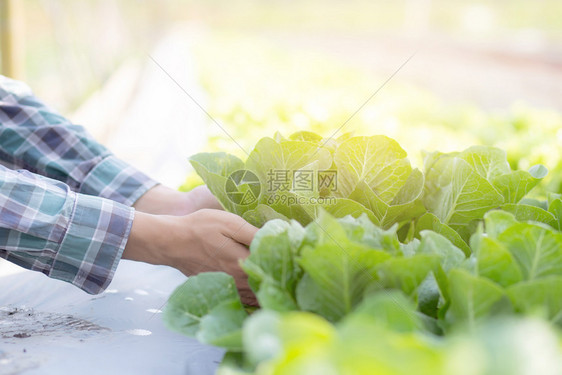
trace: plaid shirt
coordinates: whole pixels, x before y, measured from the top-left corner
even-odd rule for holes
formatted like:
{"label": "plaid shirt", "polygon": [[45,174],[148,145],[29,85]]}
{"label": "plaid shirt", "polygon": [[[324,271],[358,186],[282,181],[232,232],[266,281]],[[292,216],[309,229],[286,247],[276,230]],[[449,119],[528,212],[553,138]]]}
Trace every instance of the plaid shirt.
{"label": "plaid shirt", "polygon": [[131,205],[157,182],[115,157],[104,147],[91,138],[81,126],[73,125],[66,119],[39,101],[25,84],[0,76],[0,245],[0,256],[25,268],[42,272],[50,277],[70,282],[89,293],[98,293],[104,290],[110,282],[128,239],[135,211]]}

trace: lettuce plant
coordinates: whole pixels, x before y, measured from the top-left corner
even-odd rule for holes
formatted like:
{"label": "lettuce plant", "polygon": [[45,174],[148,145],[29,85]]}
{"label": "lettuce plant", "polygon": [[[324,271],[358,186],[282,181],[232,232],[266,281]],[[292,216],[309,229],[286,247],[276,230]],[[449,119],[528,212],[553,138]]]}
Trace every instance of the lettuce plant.
{"label": "lettuce plant", "polygon": [[[511,171],[504,152],[493,147],[477,146],[458,153],[431,153],[425,157],[425,174],[410,165],[406,153],[397,142],[385,136],[355,137],[346,134],[336,139],[325,139],[314,133],[302,131],[285,138],[279,134],[261,139],[249,154],[245,162],[235,156],[224,153],[199,153],[190,158],[191,164],[226,210],[238,214],[253,224],[260,227],[271,219],[295,220],[304,225],[314,221],[322,209],[339,218],[350,215],[356,218],[364,214],[376,225],[388,229],[398,223],[403,238],[410,228],[415,235],[425,229],[432,229],[444,235],[467,253],[467,240],[475,227],[475,223],[490,209],[501,207],[523,218],[529,219],[540,216],[542,222],[554,222],[553,215],[541,213],[537,207],[519,202],[548,173],[542,165],[533,166],[529,171]],[[308,182],[308,189],[303,188],[303,182]],[[303,181],[302,176],[308,177],[308,181]]]}
{"label": "lettuce plant", "polygon": [[408,375],[412,374],[431,375],[467,374],[478,375],[520,375],[531,374],[556,375],[562,371],[562,352],[559,345],[560,333],[554,326],[535,318],[514,319],[491,319],[481,323],[473,330],[465,330],[459,327],[447,337],[437,337],[419,330],[420,322],[413,314],[413,307],[401,293],[390,293],[370,297],[343,321],[333,324],[316,315],[304,312],[281,314],[269,311],[262,311],[249,318],[244,325],[244,350],[249,364],[244,370],[233,363],[225,363],[218,371],[218,375],[267,374],[289,375],[303,374]]}
{"label": "lettuce plant", "polygon": [[[392,140],[385,137],[344,137],[328,142],[313,133],[300,132],[286,139],[279,135],[261,140],[245,162],[226,154],[197,154],[190,161],[225,208],[261,226],[250,247],[250,255],[241,263],[262,310],[256,313],[243,306],[230,276],[222,273],[208,273],[191,277],[172,294],[163,314],[166,324],[172,329],[227,350],[224,362],[232,373],[310,373],[309,369],[325,369],[327,373],[390,374],[413,373],[450,373],[449,348],[463,329],[488,343],[481,330],[491,320],[502,323],[509,317],[538,316],[554,325],[562,325],[562,199],[552,194],[545,202],[524,198],[547,172],[539,165],[527,172],[510,170],[502,151],[488,147],[474,147],[458,153],[426,155],[425,174],[410,166],[404,151]],[[288,174],[288,189],[265,190],[271,170],[284,170],[321,172],[328,170],[338,172],[338,187],[302,192],[293,184],[298,174]],[[332,197],[331,203],[271,202],[272,196],[317,198]]]}
{"label": "lettuce plant", "polygon": [[424,199],[425,208],[443,223],[456,230],[466,241],[470,235],[470,225],[476,220],[481,219],[486,212],[494,208],[501,207],[511,211],[528,210],[527,206],[518,205],[522,198],[546,176],[547,172],[546,168],[541,165],[534,166],[528,171],[511,171],[504,151],[495,148],[483,146],[474,146],[464,151],[445,154],[438,152],[426,155],[425,164],[426,181]]}
{"label": "lettuce plant", "polygon": [[[333,323],[347,321],[349,317],[362,311],[392,330],[412,329],[416,335],[448,335],[461,327],[476,329],[483,321],[508,315],[538,315],[556,325],[562,325],[562,233],[542,223],[518,221],[513,214],[498,209],[487,213],[483,223],[471,238],[469,256],[438,232],[425,230],[420,233],[421,240],[415,239],[406,244],[399,241],[395,226],[387,230],[375,226],[366,216],[337,219],[322,211],[317,220],[303,227],[296,221],[271,220],[262,227],[250,247],[250,256],[240,264],[248,275],[250,285],[256,294],[262,310],[284,314],[305,311]],[[207,273],[189,278],[170,298],[164,316],[169,327],[207,343],[225,348],[238,356],[238,366],[253,366],[244,342],[249,314],[241,303],[230,276],[220,273]],[[396,305],[378,307],[373,299],[393,301]]]}

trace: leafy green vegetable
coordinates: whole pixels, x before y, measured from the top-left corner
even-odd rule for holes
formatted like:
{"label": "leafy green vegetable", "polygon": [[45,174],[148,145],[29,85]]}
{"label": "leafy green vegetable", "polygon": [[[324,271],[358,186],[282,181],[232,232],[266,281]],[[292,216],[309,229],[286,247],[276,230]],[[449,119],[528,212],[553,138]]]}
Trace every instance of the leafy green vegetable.
{"label": "leafy green vegetable", "polygon": [[[301,170],[311,171],[326,170],[331,166],[332,160],[330,152],[312,143],[304,141],[284,141],[278,142],[271,138],[263,138],[256,145],[254,149],[249,155],[245,167],[256,174],[259,178],[264,192],[261,197],[261,200],[267,200],[267,197],[274,193],[277,189],[270,186],[270,181],[285,185],[278,188],[282,190],[286,187],[293,191],[294,176]],[[272,181],[268,173],[286,173],[287,180],[277,181]]]}
{"label": "leafy green vegetable", "polygon": [[246,351],[248,360],[251,364],[255,366],[261,362],[269,360],[280,354],[282,347],[279,328],[281,317],[277,314],[271,311],[265,310],[261,310],[252,315],[252,319],[247,319],[244,324],[243,335],[243,344]]}
{"label": "leafy green vegetable", "polygon": [[374,213],[378,225],[387,228],[397,222],[406,221],[415,217],[424,212],[423,206],[420,199],[423,191],[424,178],[422,173],[416,169],[412,169],[409,162],[406,158],[406,152],[392,139],[382,136],[356,137],[350,138],[340,144],[335,153],[334,160],[338,173],[339,195],[347,197],[360,203]]}
{"label": "leafy green vegetable", "polygon": [[501,206],[502,210],[512,213],[518,221],[532,221],[541,222],[556,227],[558,223],[557,223],[556,219],[553,214],[541,208],[535,206],[523,204],[513,204],[505,204]]}
{"label": "leafy green vegetable", "polygon": [[262,307],[280,311],[296,310],[295,290],[296,285],[301,276],[302,272],[296,261],[297,252],[304,237],[304,229],[296,222],[288,223],[284,221],[276,220],[267,223],[256,236],[250,248],[251,254],[241,265],[244,270],[249,276],[249,283],[256,294]]}
{"label": "leafy green vegetable", "polygon": [[514,215],[507,212],[494,210],[487,213],[484,218],[486,232],[491,238],[496,238],[508,228],[518,223],[517,222]]}
{"label": "leafy green vegetable", "polygon": [[548,172],[541,164],[533,167],[528,171],[511,171],[504,152],[493,147],[475,146],[461,152],[445,154],[437,152],[426,156],[425,174],[411,166],[404,151],[397,142],[385,136],[355,137],[347,135],[334,140],[325,140],[315,133],[301,131],[286,138],[279,134],[272,138],[262,138],[249,155],[246,162],[226,153],[198,154],[189,159],[197,172],[226,209],[242,216],[251,223],[260,227],[272,219],[296,220],[304,226],[314,221],[322,209],[339,218],[351,215],[356,218],[364,214],[377,226],[388,229],[397,223],[405,234],[412,222],[417,219],[414,235],[425,229],[432,229],[444,235],[468,255],[468,246],[461,242],[467,242],[475,227],[474,222],[481,219],[488,210],[501,207],[514,213],[521,220],[535,220],[558,226],[557,215],[518,203]]}
{"label": "leafy green vegetable", "polygon": [[547,174],[546,167],[538,165],[531,168],[529,172],[519,171],[511,171],[504,152],[496,148],[484,146],[475,146],[461,152],[447,154],[437,153],[429,154],[425,160],[426,180],[424,202],[426,208],[438,218],[442,224],[446,224],[459,233],[466,242],[471,234],[470,226],[473,221],[481,219],[487,211],[505,204],[505,208],[511,209]]}
{"label": "leafy green vegetable", "polygon": [[431,212],[443,223],[460,233],[462,237],[466,240],[469,234],[466,229],[469,223],[483,217],[486,212],[501,205],[504,201],[503,197],[497,191],[492,184],[473,169],[470,164],[460,157],[441,157],[426,172],[426,193],[424,197],[424,202],[427,208]]}
{"label": "leafy green vegetable", "polygon": [[508,172],[502,175],[497,176],[493,179],[493,183],[497,190],[504,196],[505,202],[513,204],[517,203],[547,175],[548,171],[543,165],[535,165],[528,172],[524,171],[518,171]]}
{"label": "leafy green vegetable", "polygon": [[[543,166],[532,167],[528,172],[512,171],[502,150],[485,146],[472,147],[462,152],[426,154],[424,173],[411,166],[403,149],[394,141],[384,136],[362,137],[345,136],[329,141],[311,132],[298,132],[286,138],[280,134],[260,140],[246,162],[226,154],[197,154],[190,162],[226,209],[261,227],[251,244],[249,256],[240,263],[262,308],[248,318],[230,277],[217,272],[191,277],[171,295],[164,317],[168,326],[203,342],[228,349],[224,364],[235,374],[307,374],[311,373],[396,374],[444,374],[460,372],[454,357],[473,350],[459,347],[455,338],[468,336],[467,345],[477,343],[493,352],[492,339],[480,330],[493,318],[501,324],[511,315],[540,316],[562,326],[562,232],[562,198],[551,194],[546,201],[524,197],[547,173]],[[498,373],[499,367],[489,361],[475,369],[475,374]],[[302,190],[302,174],[307,174],[314,188]],[[320,187],[323,172],[338,177]],[[501,338],[510,337],[501,328],[497,331]],[[271,180],[280,173],[282,181]],[[484,359],[489,354],[477,352]]]}
{"label": "leafy green vegetable", "polygon": [[229,198],[226,191],[226,186],[230,175],[236,171],[244,169],[244,163],[236,157],[225,153],[220,152],[218,153],[202,153],[194,155],[190,158],[190,162],[196,171],[203,180],[215,197],[216,197],[226,210],[241,215],[249,209],[254,207],[251,205],[239,205]]}
{"label": "leafy green vegetable", "polygon": [[173,292],[164,310],[164,321],[169,328],[191,336],[197,337],[200,341],[234,350],[240,350],[242,342],[241,330],[243,322],[247,315],[241,303],[233,278],[223,273],[211,272],[191,277]]}
{"label": "leafy green vegetable", "polygon": [[[543,224],[518,222],[509,212],[495,210],[485,214],[484,221],[470,241],[470,258],[445,236],[430,230],[419,231],[419,237],[408,244],[399,243],[396,226],[386,230],[376,226],[365,216],[336,219],[323,210],[316,220],[304,227],[295,221],[274,220],[267,222],[255,237],[250,249],[250,255],[242,264],[262,309],[248,319],[230,277],[217,272],[192,277],[171,296],[164,316],[168,326],[207,343],[229,349],[225,364],[235,371],[266,373],[270,368],[285,374],[320,368],[327,371],[351,371],[369,374],[384,370],[390,374],[411,372],[413,367],[397,358],[409,358],[430,373],[448,373],[449,367],[443,367],[449,352],[432,343],[433,334],[452,336],[461,327],[468,327],[473,333],[490,318],[515,314],[540,316],[562,325],[562,270],[560,256],[562,234]],[[336,328],[326,322],[337,322]],[[458,348],[450,341],[451,350]]]}
{"label": "leafy green vegetable", "polygon": [[467,256],[470,255],[471,251],[468,245],[460,236],[457,232],[447,225],[442,223],[436,216],[431,213],[426,213],[420,217],[415,224],[415,233],[416,237],[420,238],[420,233],[425,230],[430,230],[442,235],[450,241],[457,247],[461,249]]}
{"label": "leafy green vegetable", "polygon": [[406,153],[396,141],[384,136],[375,136],[371,137],[353,137],[344,142],[337,148],[334,159],[339,172],[340,195],[347,196],[355,189],[358,183],[362,181],[385,202],[390,203],[408,178],[412,171],[409,162],[406,158]]}
{"label": "leafy green vegetable", "polygon": [[505,245],[497,240],[490,238],[481,238],[475,250],[477,261],[478,274],[491,280],[504,287],[506,287],[522,281],[522,275],[521,270],[514,258]]}
{"label": "leafy green vegetable", "polygon": [[325,244],[317,247],[304,249],[300,264],[307,274],[299,284],[297,291],[297,299],[301,309],[315,312],[334,321],[338,320],[353,309],[361,300],[366,289],[372,283],[377,281],[377,265],[390,257],[387,253],[371,249],[364,246],[352,243],[347,243],[343,245],[335,244]]}
{"label": "leafy green vegetable", "polygon": [[450,293],[452,302],[450,308],[447,313],[447,321],[451,324],[466,323],[474,328],[477,320],[487,317],[495,310],[502,301],[505,296],[503,289],[487,279],[471,275],[464,270],[454,269],[449,274]]}
{"label": "leafy green vegetable", "polygon": [[[397,231],[395,226],[386,230],[374,225],[368,220],[366,216],[362,216],[356,219],[351,217],[345,217],[338,220],[339,224],[345,231],[347,238],[352,241],[363,244],[372,248],[378,249],[382,249],[393,255],[397,255],[401,250],[402,245],[397,238]],[[323,221],[318,221],[324,228],[328,227],[324,224],[327,220]],[[312,228],[318,228],[321,226],[309,226]]]}
{"label": "leafy green vegetable", "polygon": [[267,205],[263,204],[258,204],[255,208],[251,210],[245,211],[242,217],[247,221],[254,224],[255,226],[260,227],[264,226],[267,222],[272,220],[279,219],[286,221],[290,221],[287,217],[282,214],[278,212],[273,208]]}
{"label": "leafy green vegetable", "polygon": [[445,237],[435,232],[429,231],[424,231],[420,233],[422,239],[417,251],[421,254],[434,254],[438,256],[442,268],[447,272],[451,269],[460,265],[465,259],[465,254]]}
{"label": "leafy green vegetable", "polygon": [[515,309],[524,314],[539,314],[557,324],[562,324],[562,276],[555,276],[537,280],[528,281],[511,286],[507,291],[515,307]]}
{"label": "leafy green vegetable", "polygon": [[410,295],[415,296],[417,288],[426,278],[429,272],[436,270],[439,265],[439,256],[432,254],[418,254],[412,257],[397,257],[390,259],[383,263],[378,268],[378,274],[381,280],[382,285],[391,288],[399,289]]}
{"label": "leafy green vegetable", "polygon": [[504,244],[517,262],[521,269],[524,280],[533,280],[551,275],[562,275],[562,233],[556,232],[550,228],[532,224],[522,223],[518,223],[511,226],[497,236],[498,240]]}
{"label": "leafy green vegetable", "polygon": [[384,202],[365,182],[360,181],[349,196],[349,198],[361,204],[372,212],[375,218],[373,222],[384,228],[388,228],[395,223],[402,223],[414,218],[424,213],[425,210],[420,199],[423,191],[423,176],[420,171],[416,169],[410,175],[409,179],[390,204]]}
{"label": "leafy green vegetable", "polygon": [[442,375],[466,373],[468,360],[470,374],[478,375],[495,374],[499,375],[556,374],[562,369],[561,352],[558,342],[558,332],[546,322],[534,319],[516,319],[490,320],[477,325],[470,331],[458,329],[445,338],[433,337],[422,330],[414,309],[405,296],[394,292],[370,297],[344,320],[334,325],[317,316],[301,312],[297,312],[281,315],[270,312],[261,312],[250,317],[245,325],[244,350],[257,366],[254,371],[242,372],[226,367],[219,369],[218,375],[250,373],[258,375],[275,374],[283,375],[298,374],[311,374],[406,375],[413,374]]}
{"label": "leafy green vegetable", "polygon": [[562,230],[562,199],[558,198],[557,198],[555,199],[554,199],[549,202],[548,211],[549,212],[554,216],[556,220],[553,224],[554,228],[558,230]]}
{"label": "leafy green vegetable", "polygon": [[353,313],[347,317],[347,321],[354,319],[368,319],[388,329],[398,332],[413,332],[421,328],[421,320],[412,301],[401,292],[397,290],[390,290],[383,292],[379,292],[368,297],[357,307]]}

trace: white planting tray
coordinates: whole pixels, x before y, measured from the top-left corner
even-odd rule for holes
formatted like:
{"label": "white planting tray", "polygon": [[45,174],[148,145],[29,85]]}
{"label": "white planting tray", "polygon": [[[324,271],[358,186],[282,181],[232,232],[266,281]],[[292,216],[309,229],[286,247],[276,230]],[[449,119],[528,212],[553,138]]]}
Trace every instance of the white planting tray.
{"label": "white planting tray", "polygon": [[214,373],[223,355],[221,350],[201,344],[194,340],[168,330],[163,324],[160,311],[173,289],[185,280],[185,276],[175,269],[122,260],[110,287],[100,295],[90,295],[69,284],[48,278],[39,272],[25,271],[0,277],[0,374],[50,375],[71,374],[182,374],[205,375]]}

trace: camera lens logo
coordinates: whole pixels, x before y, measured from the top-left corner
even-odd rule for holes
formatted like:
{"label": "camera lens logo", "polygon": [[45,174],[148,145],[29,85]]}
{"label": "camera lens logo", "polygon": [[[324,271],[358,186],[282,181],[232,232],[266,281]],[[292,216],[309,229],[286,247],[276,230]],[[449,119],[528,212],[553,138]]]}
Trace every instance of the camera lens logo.
{"label": "camera lens logo", "polygon": [[258,177],[252,172],[248,170],[237,170],[229,175],[225,184],[225,190],[230,201],[239,205],[250,205],[257,201],[261,191],[261,186]]}

